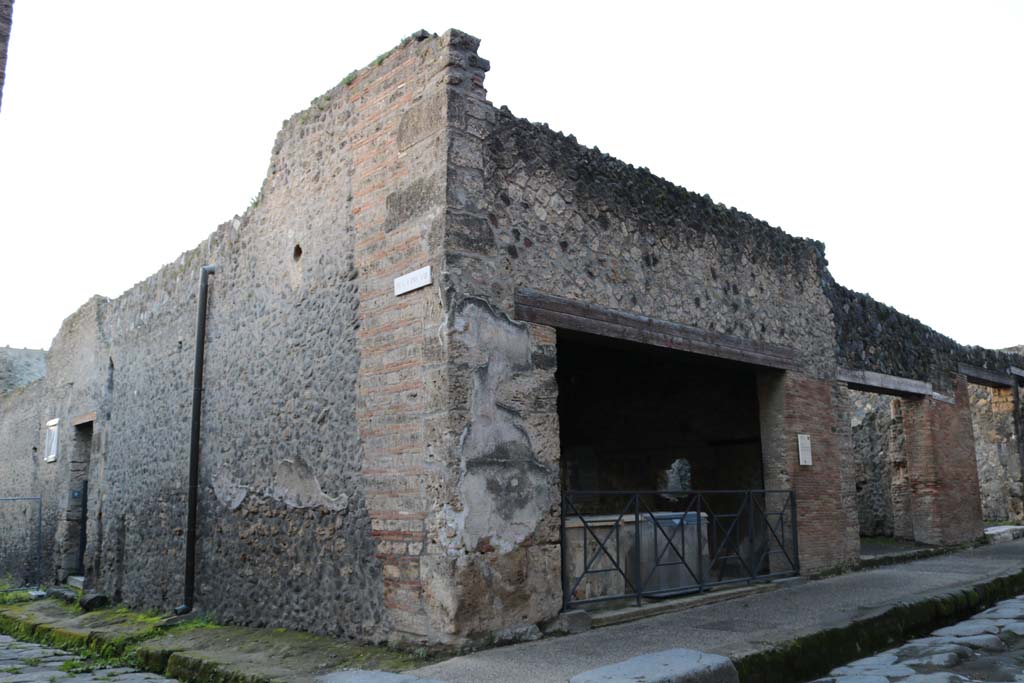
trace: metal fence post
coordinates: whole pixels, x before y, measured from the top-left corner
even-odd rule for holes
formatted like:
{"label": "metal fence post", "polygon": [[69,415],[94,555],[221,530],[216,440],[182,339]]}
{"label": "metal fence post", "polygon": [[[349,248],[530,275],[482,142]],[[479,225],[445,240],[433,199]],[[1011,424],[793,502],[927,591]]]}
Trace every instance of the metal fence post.
{"label": "metal fence post", "polygon": [[644,581],[641,566],[641,554],[642,532],[640,525],[640,499],[639,494],[634,494],[633,498],[634,508],[634,574],[636,578],[636,603],[638,607],[642,604],[643,587]]}
{"label": "metal fence post", "polygon": [[[698,582],[699,592],[703,592],[706,588],[706,583],[703,570],[703,515],[701,511],[702,505],[701,494],[697,493],[696,498],[697,534],[697,552]],[[683,542],[682,546],[685,557],[685,528],[684,526]]]}
{"label": "metal fence post", "polygon": [[561,524],[560,530],[561,556],[562,572],[561,570],[563,601],[563,610],[568,608],[570,599],[569,592],[569,584],[568,573],[570,569],[568,565],[568,555],[566,521],[566,505],[568,497],[566,492],[562,497],[560,514]]}
{"label": "metal fence post", "polygon": [[791,514],[792,536],[793,559],[794,565],[793,569],[798,575],[800,570],[800,564],[798,544],[797,513],[795,491],[789,491]]}
{"label": "metal fence post", "polygon": [[754,558],[755,528],[755,519],[753,507],[752,491],[745,491],[745,502],[747,507],[748,517],[748,557],[750,564],[740,561],[747,567],[748,577],[748,585],[753,581],[756,576],[756,569],[753,563]]}
{"label": "metal fence post", "polygon": [[36,586],[37,590],[41,589],[42,585],[43,572],[42,568],[43,564],[43,551],[42,547],[43,527],[43,516],[42,499],[41,496],[37,499],[37,554]]}

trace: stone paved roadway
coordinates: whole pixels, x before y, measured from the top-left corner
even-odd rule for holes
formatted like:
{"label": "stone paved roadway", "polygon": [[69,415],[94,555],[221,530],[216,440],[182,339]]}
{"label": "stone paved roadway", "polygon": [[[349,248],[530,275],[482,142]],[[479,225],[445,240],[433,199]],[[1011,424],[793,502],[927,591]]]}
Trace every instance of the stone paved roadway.
{"label": "stone paved roadway", "polygon": [[916,639],[877,655],[856,661],[832,671],[829,676],[813,683],[966,683],[974,681],[989,682],[1024,682],[1024,595],[1001,602],[994,607],[956,625],[936,630],[928,637]]}
{"label": "stone paved roadway", "polygon": [[61,669],[63,662],[78,660],[75,656],[63,651],[34,644],[18,641],[0,634],[0,683],[92,683],[100,681],[122,683],[168,683],[173,680],[163,677],[126,668],[97,669],[93,672],[71,674]]}

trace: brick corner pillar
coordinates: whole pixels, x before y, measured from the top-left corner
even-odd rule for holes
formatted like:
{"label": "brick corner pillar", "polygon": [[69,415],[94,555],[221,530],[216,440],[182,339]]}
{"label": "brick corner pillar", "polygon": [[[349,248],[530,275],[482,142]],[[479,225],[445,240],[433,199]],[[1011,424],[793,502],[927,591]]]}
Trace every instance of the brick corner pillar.
{"label": "brick corner pillar", "polygon": [[952,545],[977,539],[983,532],[979,484],[975,452],[975,446],[966,377],[955,374],[952,397],[939,396],[903,400],[903,411],[906,447],[911,485],[911,500],[914,540],[931,545]]}
{"label": "brick corner pillar", "polygon": [[[794,490],[796,497],[800,564],[802,573],[812,573],[831,567],[848,565],[857,562],[859,543],[854,485],[852,478],[852,451],[848,399],[845,384],[811,377],[795,372],[762,372],[758,380],[765,487],[774,490]],[[810,436],[813,463],[807,467],[799,464],[798,437],[801,433]]]}

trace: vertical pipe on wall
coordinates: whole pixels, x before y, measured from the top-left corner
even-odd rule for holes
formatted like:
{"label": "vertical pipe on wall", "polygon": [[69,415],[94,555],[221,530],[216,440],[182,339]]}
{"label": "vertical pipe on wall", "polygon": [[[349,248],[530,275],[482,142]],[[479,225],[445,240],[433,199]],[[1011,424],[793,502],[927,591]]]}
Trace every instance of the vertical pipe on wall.
{"label": "vertical pipe on wall", "polygon": [[190,446],[187,521],[184,593],[184,602],[174,610],[175,614],[187,614],[194,608],[196,531],[198,496],[199,452],[205,342],[208,278],[209,274],[216,272],[216,266],[208,265],[201,268],[196,333]]}

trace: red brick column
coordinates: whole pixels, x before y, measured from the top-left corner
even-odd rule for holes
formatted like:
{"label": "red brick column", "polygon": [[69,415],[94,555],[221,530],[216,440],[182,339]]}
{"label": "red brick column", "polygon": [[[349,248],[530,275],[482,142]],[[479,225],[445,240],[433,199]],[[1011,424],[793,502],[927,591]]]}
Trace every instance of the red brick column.
{"label": "red brick column", "polygon": [[[446,166],[444,74],[450,58],[445,37],[408,41],[355,78],[348,90],[353,106],[350,140],[354,171],[351,200],[356,232],[354,252],[359,298],[357,339],[361,353],[356,411],[363,454],[362,474],[377,552],[382,567],[385,604],[392,640],[434,642],[436,629],[424,600],[421,561],[427,542],[428,485],[431,465],[424,423],[435,401],[435,377],[442,362],[436,333],[443,316],[436,283],[440,270],[439,235],[443,225]],[[394,292],[394,278],[428,265],[433,268],[434,285],[398,296]]]}
{"label": "red brick column", "polygon": [[[793,372],[779,373],[764,372],[758,377],[765,484],[766,489],[795,490],[796,496],[801,573],[811,573],[824,568],[852,563],[856,560],[859,548],[858,530],[852,476],[852,445],[845,384],[817,379]],[[810,434],[813,459],[812,466],[800,466],[798,456],[798,434]]]}
{"label": "red brick column", "polygon": [[953,397],[909,399],[903,401],[904,425],[911,486],[914,539],[919,542],[937,545],[950,545],[973,540],[983,533],[979,486],[966,378],[956,374]]}

